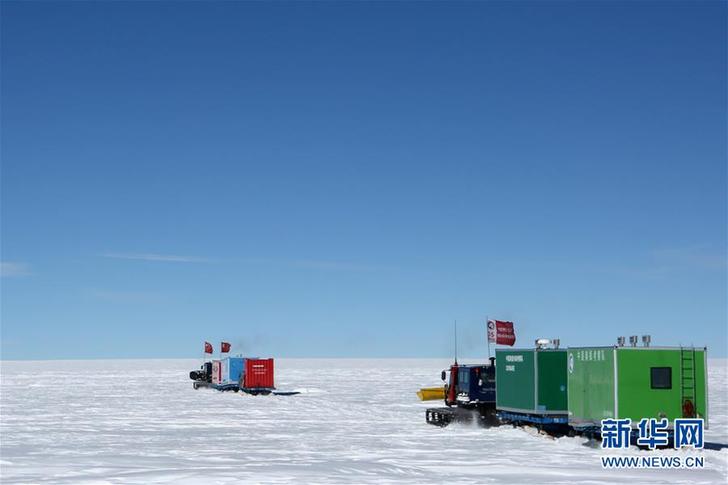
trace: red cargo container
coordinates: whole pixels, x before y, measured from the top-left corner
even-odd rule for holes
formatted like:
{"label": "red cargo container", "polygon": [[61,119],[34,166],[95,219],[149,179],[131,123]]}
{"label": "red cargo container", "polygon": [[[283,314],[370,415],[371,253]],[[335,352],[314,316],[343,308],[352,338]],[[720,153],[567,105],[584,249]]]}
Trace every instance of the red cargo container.
{"label": "red cargo container", "polygon": [[243,383],[243,387],[247,389],[255,388],[274,389],[274,361],[272,358],[264,359],[257,359],[247,358],[245,361],[245,366]]}

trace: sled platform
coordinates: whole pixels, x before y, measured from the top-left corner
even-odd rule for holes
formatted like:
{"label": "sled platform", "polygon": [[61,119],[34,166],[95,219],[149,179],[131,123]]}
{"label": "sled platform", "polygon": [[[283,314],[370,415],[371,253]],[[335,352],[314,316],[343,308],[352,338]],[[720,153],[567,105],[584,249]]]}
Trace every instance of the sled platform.
{"label": "sled platform", "polygon": [[196,389],[205,388],[209,388],[214,389],[215,385],[209,382],[201,381],[193,381],[193,388]]}
{"label": "sled platform", "polygon": [[274,388],[252,388],[240,387],[239,390],[244,393],[252,395],[268,395],[274,392]]}
{"label": "sled platform", "polygon": [[231,391],[238,392],[240,389],[237,384],[216,384],[205,382],[197,381],[193,382],[193,389],[202,389],[200,388],[212,389],[220,391]]}

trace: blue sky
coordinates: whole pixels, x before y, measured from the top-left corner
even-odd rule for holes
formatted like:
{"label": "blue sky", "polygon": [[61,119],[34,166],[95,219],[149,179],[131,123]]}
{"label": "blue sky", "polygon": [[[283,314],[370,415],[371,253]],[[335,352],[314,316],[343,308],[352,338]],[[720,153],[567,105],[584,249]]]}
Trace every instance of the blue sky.
{"label": "blue sky", "polygon": [[726,356],[726,2],[259,3],[157,2],[2,2],[2,354],[3,359],[199,356],[203,340],[229,340],[240,353],[280,356],[450,356],[452,320],[459,321],[461,355],[485,356],[484,317],[514,320],[519,345],[530,346],[536,337],[559,337],[565,345],[609,345],[617,336],[650,333],[655,345],[706,344],[712,356]]}

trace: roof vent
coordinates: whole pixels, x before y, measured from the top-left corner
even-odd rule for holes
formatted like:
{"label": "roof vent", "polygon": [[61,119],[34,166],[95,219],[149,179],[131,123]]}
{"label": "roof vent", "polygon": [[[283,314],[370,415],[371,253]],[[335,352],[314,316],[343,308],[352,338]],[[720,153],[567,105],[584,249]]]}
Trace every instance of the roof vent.
{"label": "roof vent", "polygon": [[548,346],[551,340],[542,338],[535,341],[536,349],[543,349],[547,347],[545,346]]}

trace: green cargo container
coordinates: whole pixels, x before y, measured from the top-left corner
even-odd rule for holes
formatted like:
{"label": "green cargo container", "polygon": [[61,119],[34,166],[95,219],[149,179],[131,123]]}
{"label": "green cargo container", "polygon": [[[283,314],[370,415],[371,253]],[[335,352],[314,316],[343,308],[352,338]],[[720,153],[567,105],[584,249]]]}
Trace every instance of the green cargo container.
{"label": "green cargo container", "polygon": [[646,347],[586,347],[582,348],[568,348],[568,404],[569,424],[576,428],[600,426],[602,418],[630,418],[634,427],[643,418],[668,418],[672,427],[674,418],[691,417],[703,417],[708,426],[707,373],[707,349]]}
{"label": "green cargo container", "polygon": [[567,414],[567,351],[563,349],[496,349],[496,406],[497,410],[542,415]]}

